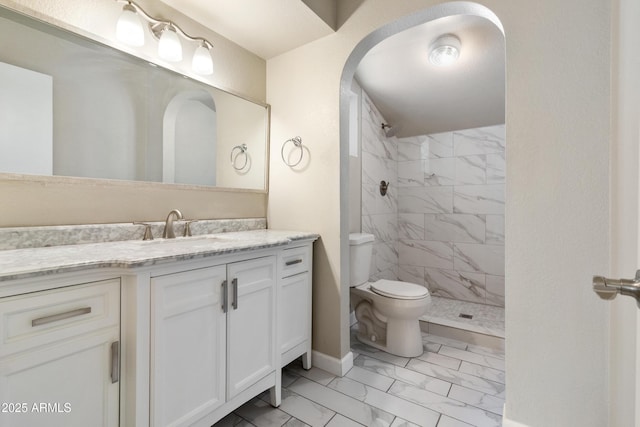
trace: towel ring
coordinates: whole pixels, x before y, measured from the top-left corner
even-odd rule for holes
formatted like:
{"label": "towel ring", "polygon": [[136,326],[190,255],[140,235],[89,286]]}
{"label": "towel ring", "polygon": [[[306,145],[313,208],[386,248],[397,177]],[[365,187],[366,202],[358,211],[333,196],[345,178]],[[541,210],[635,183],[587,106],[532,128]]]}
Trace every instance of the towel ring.
{"label": "towel ring", "polygon": [[[247,166],[248,160],[248,156],[247,152],[248,148],[246,144],[242,144],[236,146],[232,148],[231,152],[230,159],[232,166],[235,170],[243,170]],[[244,156],[244,163],[239,167],[236,165],[237,157],[243,154]],[[240,150],[237,153],[236,150]],[[234,157],[234,152],[236,153]]]}
{"label": "towel ring", "polygon": [[[302,141],[300,137],[296,135],[296,137],[289,139],[282,145],[281,152],[281,156],[283,161],[286,165],[290,167],[294,167],[298,165],[302,161],[304,152],[302,145]],[[290,163],[285,159],[284,152],[285,147],[289,141],[293,143],[295,147],[299,148],[300,152],[299,159],[295,162]]]}

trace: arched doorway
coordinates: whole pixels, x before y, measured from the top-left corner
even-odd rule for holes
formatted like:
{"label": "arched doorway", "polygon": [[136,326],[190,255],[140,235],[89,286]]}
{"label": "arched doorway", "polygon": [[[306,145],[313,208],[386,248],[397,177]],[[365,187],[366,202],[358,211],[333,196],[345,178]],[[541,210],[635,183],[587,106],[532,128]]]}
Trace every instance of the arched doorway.
{"label": "arched doorway", "polygon": [[[357,73],[359,64],[365,59],[367,54],[387,39],[402,33],[430,23],[441,24],[443,20],[467,16],[488,22],[502,37],[501,51],[502,59],[502,78],[498,83],[502,85],[500,93],[501,115],[500,122],[495,119],[480,119],[474,126],[473,121],[462,121],[466,124],[448,124],[449,128],[437,128],[431,132],[411,130],[407,135],[399,135],[406,137],[420,135],[428,138],[432,134],[442,134],[448,131],[452,139],[454,132],[465,137],[474,132],[489,134],[486,125],[501,126],[502,138],[501,146],[496,150],[489,150],[485,152],[483,148],[474,147],[471,151],[461,150],[459,154],[454,153],[452,142],[447,148],[452,151],[444,155],[436,155],[415,159],[416,163],[427,162],[431,159],[445,159],[453,168],[457,162],[462,165],[469,160],[482,160],[482,177],[468,178],[456,177],[454,168],[448,175],[437,170],[429,169],[418,170],[420,175],[426,172],[432,176],[424,176],[419,178],[429,182],[416,185],[416,181],[407,170],[404,166],[411,167],[412,158],[401,167],[396,164],[395,168],[396,178],[388,180],[392,183],[390,188],[402,187],[403,179],[406,187],[429,187],[430,191],[437,187],[447,187],[448,197],[454,198],[453,194],[461,194],[470,189],[466,188],[455,189],[456,185],[463,186],[472,185],[487,186],[486,169],[486,155],[499,157],[504,161],[504,64],[504,31],[498,18],[489,10],[483,6],[472,3],[455,2],[437,6],[407,17],[377,30],[372,33],[359,43],[351,54],[346,64],[342,75],[341,86],[340,113],[341,169],[341,251],[344,255],[341,260],[341,279],[342,291],[341,295],[343,303],[347,301],[343,306],[348,305],[349,295],[349,255],[348,237],[349,233],[355,231],[366,231],[375,233],[377,227],[388,228],[380,233],[382,241],[386,236],[390,241],[384,241],[379,244],[381,248],[381,255],[377,265],[372,270],[372,280],[380,278],[416,282],[424,279],[423,285],[438,285],[434,293],[440,293],[449,298],[455,297],[457,292],[464,300],[474,300],[478,303],[500,305],[504,300],[504,231],[500,243],[487,238],[487,216],[491,215],[490,228],[494,228],[496,220],[503,222],[500,228],[504,229],[504,178],[499,183],[493,180],[494,188],[482,188],[495,194],[500,193],[498,204],[502,211],[492,211],[486,206],[478,210],[464,211],[461,204],[455,207],[453,200],[445,207],[441,206],[439,202],[421,200],[418,204],[429,205],[426,211],[416,212],[404,209],[407,215],[418,215],[423,223],[422,230],[418,230],[423,235],[420,239],[408,237],[406,241],[419,242],[415,245],[405,242],[399,244],[405,246],[405,252],[412,252],[409,256],[415,258],[420,256],[420,252],[430,254],[442,248],[442,252],[436,253],[434,264],[420,265],[421,273],[412,276],[412,271],[408,273],[396,270],[394,274],[391,268],[384,269],[394,263],[398,264],[398,251],[402,257],[402,248],[399,252],[395,245],[395,261],[388,259],[394,256],[394,240],[398,241],[398,237],[388,236],[394,233],[394,225],[385,224],[389,216],[398,215],[398,204],[392,206],[395,202],[381,199],[372,203],[383,203],[383,209],[379,212],[373,212],[373,215],[361,215],[359,227],[354,230],[354,221],[358,222],[357,215],[353,215],[354,210],[365,211],[365,199],[370,196],[377,196],[375,186],[367,191],[364,186],[368,184],[374,185],[380,181],[380,176],[373,176],[367,171],[353,174],[353,164],[360,162],[359,158],[354,161],[352,155],[360,153],[363,159],[367,155],[375,157],[375,153],[366,153],[362,155],[362,147],[358,148],[351,144],[357,131],[354,131],[354,120],[363,115],[355,111],[360,106],[368,104],[372,111],[366,124],[370,131],[374,130],[378,137],[374,142],[380,145],[372,150],[378,149],[383,153],[378,160],[378,169],[388,169],[383,173],[394,175],[393,167],[387,168],[386,163],[398,161],[397,155],[384,156],[394,150],[393,145],[397,143],[398,133],[403,133],[402,126],[389,133],[385,115],[380,113],[385,107],[377,108],[372,96],[364,95],[365,103],[353,99],[358,96],[354,91],[354,79]],[[464,237],[459,235],[449,240],[444,239],[440,236],[432,238],[430,243],[428,238],[424,237],[425,230],[428,226],[424,224],[425,216],[433,216],[436,223],[458,226],[468,220],[474,222],[480,229],[481,237],[471,235],[466,232]],[[501,263],[497,268],[489,267],[485,272],[483,266],[477,265],[467,265],[460,268],[454,267],[455,260],[470,259],[462,253],[467,250],[487,249],[479,247],[489,245],[488,251],[494,251],[489,257],[501,258]],[[487,276],[491,277],[493,289],[495,289],[495,280],[501,280],[501,290],[499,295],[492,295],[491,299],[487,299]],[[447,295],[445,288],[432,281],[439,279],[435,277],[438,273],[442,276],[443,281],[451,283],[454,290]],[[362,196],[359,203],[353,203],[358,197],[353,196],[353,188],[362,188]],[[405,191],[404,197],[423,197],[416,195],[415,191]],[[363,184],[354,186],[353,181],[358,176],[362,177]],[[425,59],[428,46],[431,40],[427,38],[424,42]],[[487,195],[476,194],[477,197],[487,200],[495,197]],[[480,140],[497,142],[491,138],[480,137]],[[415,262],[406,262],[410,268],[416,267]],[[452,108],[460,110],[460,104],[453,103]],[[342,333],[349,329],[349,325],[342,325]],[[435,184],[432,183],[442,176],[445,180]],[[502,162],[502,176],[504,177],[504,162]],[[449,251],[449,255],[443,255],[443,251]],[[349,319],[349,315],[344,315],[343,319]],[[504,327],[502,327],[502,338],[504,338]],[[396,222],[396,235],[399,227]],[[381,220],[371,219],[376,216]],[[476,254],[481,258],[486,255]],[[393,108],[387,109],[393,113]],[[413,126],[416,122],[407,124]],[[385,100],[384,94],[380,99]],[[389,138],[396,138],[390,142]],[[365,183],[368,178],[371,182]],[[392,121],[391,126],[396,125]],[[473,183],[468,179],[474,179]],[[436,218],[440,215],[444,218]],[[470,234],[476,234],[472,230]],[[409,94],[403,97],[408,98]],[[444,264],[437,264],[444,261]],[[410,104],[415,107],[415,103]],[[430,118],[427,113],[426,118]],[[401,208],[399,213],[403,213]]]}

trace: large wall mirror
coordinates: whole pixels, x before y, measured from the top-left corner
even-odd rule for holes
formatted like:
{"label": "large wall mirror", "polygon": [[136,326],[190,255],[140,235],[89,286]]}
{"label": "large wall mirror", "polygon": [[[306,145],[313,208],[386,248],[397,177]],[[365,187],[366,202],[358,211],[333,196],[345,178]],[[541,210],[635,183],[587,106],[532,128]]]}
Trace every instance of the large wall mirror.
{"label": "large wall mirror", "polygon": [[3,42],[0,51],[0,172],[144,181],[262,190],[266,189],[269,107],[212,87],[78,35],[4,8],[0,6],[0,38]]}

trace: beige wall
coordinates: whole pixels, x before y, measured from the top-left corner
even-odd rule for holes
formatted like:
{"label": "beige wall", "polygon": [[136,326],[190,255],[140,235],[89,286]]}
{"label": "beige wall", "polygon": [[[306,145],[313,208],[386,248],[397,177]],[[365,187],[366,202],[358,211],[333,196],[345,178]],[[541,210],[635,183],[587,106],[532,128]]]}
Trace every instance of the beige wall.
{"label": "beige wall", "polygon": [[[527,1],[486,0],[482,2],[495,12],[505,27],[507,47],[507,203],[506,207],[507,299],[507,418],[531,426],[606,426],[607,391],[606,306],[595,297],[589,286],[591,275],[608,271],[610,96],[610,2],[603,0]],[[266,80],[267,101],[272,104],[271,187],[269,218],[271,227],[318,231],[322,237],[316,246],[314,272],[314,349],[338,359],[348,354],[346,266],[347,259],[348,205],[339,188],[346,190],[347,151],[340,146],[340,80],[346,62],[360,41],[381,26],[387,35],[431,18],[425,10],[439,2],[432,0],[365,0],[336,33],[268,61]],[[265,210],[265,194],[171,189],[91,181],[57,180],[24,180],[0,177],[0,226],[163,219],[168,208],[179,207],[189,216],[239,216]],[[113,40],[113,24],[119,12],[112,0],[15,1],[1,0],[2,4],[34,9],[47,17],[96,34],[98,39]],[[256,99],[264,99],[265,63],[229,42],[211,36],[216,48],[216,84]],[[294,170],[284,165],[279,155],[282,142],[299,134],[308,150],[302,166]],[[140,2],[152,12],[170,13],[157,1]],[[408,20],[393,22],[412,13]]]}
{"label": "beige wall", "polygon": [[[640,113],[640,53],[636,43],[640,38],[640,28],[637,23],[640,18],[640,3],[636,0],[620,0],[614,2],[613,20],[614,56],[612,64],[614,112],[612,121],[616,143],[612,145],[611,158],[611,193],[613,210],[611,218],[612,262],[611,277],[631,278],[640,265],[638,241],[639,221],[639,196],[640,172],[638,166],[640,139],[640,128],[637,123]],[[640,398],[636,383],[640,369],[637,358],[640,354],[638,331],[640,327],[637,303],[631,298],[619,297],[611,302],[610,332],[611,346],[610,365],[611,373],[610,380],[611,397],[610,426],[638,425],[640,418],[638,402]]]}
{"label": "beige wall", "polygon": [[[0,204],[0,227],[60,224],[103,223],[139,220],[162,221],[170,209],[179,208],[187,218],[261,217],[266,215],[266,193],[199,189],[151,184],[133,184],[95,180],[52,179],[10,177],[0,175],[0,193],[4,201]],[[213,43],[214,75],[200,80],[264,103],[266,96],[266,65],[264,60],[174,11],[159,1],[145,0],[136,2],[151,15],[173,20],[187,33],[204,37]],[[112,0],[0,0],[1,4],[67,28],[108,44],[112,44],[143,58],[158,62],[157,55],[149,49],[135,49],[121,45],[115,40],[115,25],[123,5]],[[175,66],[178,71],[190,69],[188,54],[185,61]]]}
{"label": "beige wall", "polygon": [[[590,290],[591,275],[608,270],[610,103],[610,3],[603,0],[560,0],[518,1],[487,0],[482,2],[492,10],[505,27],[507,54],[506,132],[507,136],[506,266],[507,366],[507,419],[529,426],[602,426],[607,424],[607,307]],[[267,100],[272,106],[271,191],[269,201],[269,220],[272,227],[312,230],[321,233],[321,244],[316,246],[314,273],[314,349],[338,359],[348,354],[347,306],[348,200],[340,197],[339,188],[347,193],[348,162],[346,149],[340,144],[340,77],[352,51],[363,38],[382,26],[387,35],[430,18],[424,10],[438,2],[431,0],[366,0],[336,33],[267,61]],[[310,161],[304,170],[292,170],[281,163],[279,150],[283,141],[299,134],[310,151]],[[416,12],[406,20],[395,20]]]}

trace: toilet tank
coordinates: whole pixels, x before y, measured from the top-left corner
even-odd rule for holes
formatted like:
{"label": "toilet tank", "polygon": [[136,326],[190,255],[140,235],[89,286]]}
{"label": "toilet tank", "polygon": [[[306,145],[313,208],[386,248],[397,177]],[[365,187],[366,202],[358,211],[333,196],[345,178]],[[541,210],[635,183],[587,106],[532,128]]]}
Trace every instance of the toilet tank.
{"label": "toilet tank", "polygon": [[349,236],[350,252],[350,286],[352,287],[357,286],[369,280],[369,275],[371,266],[373,245],[375,238],[373,234],[359,233],[351,233]]}

